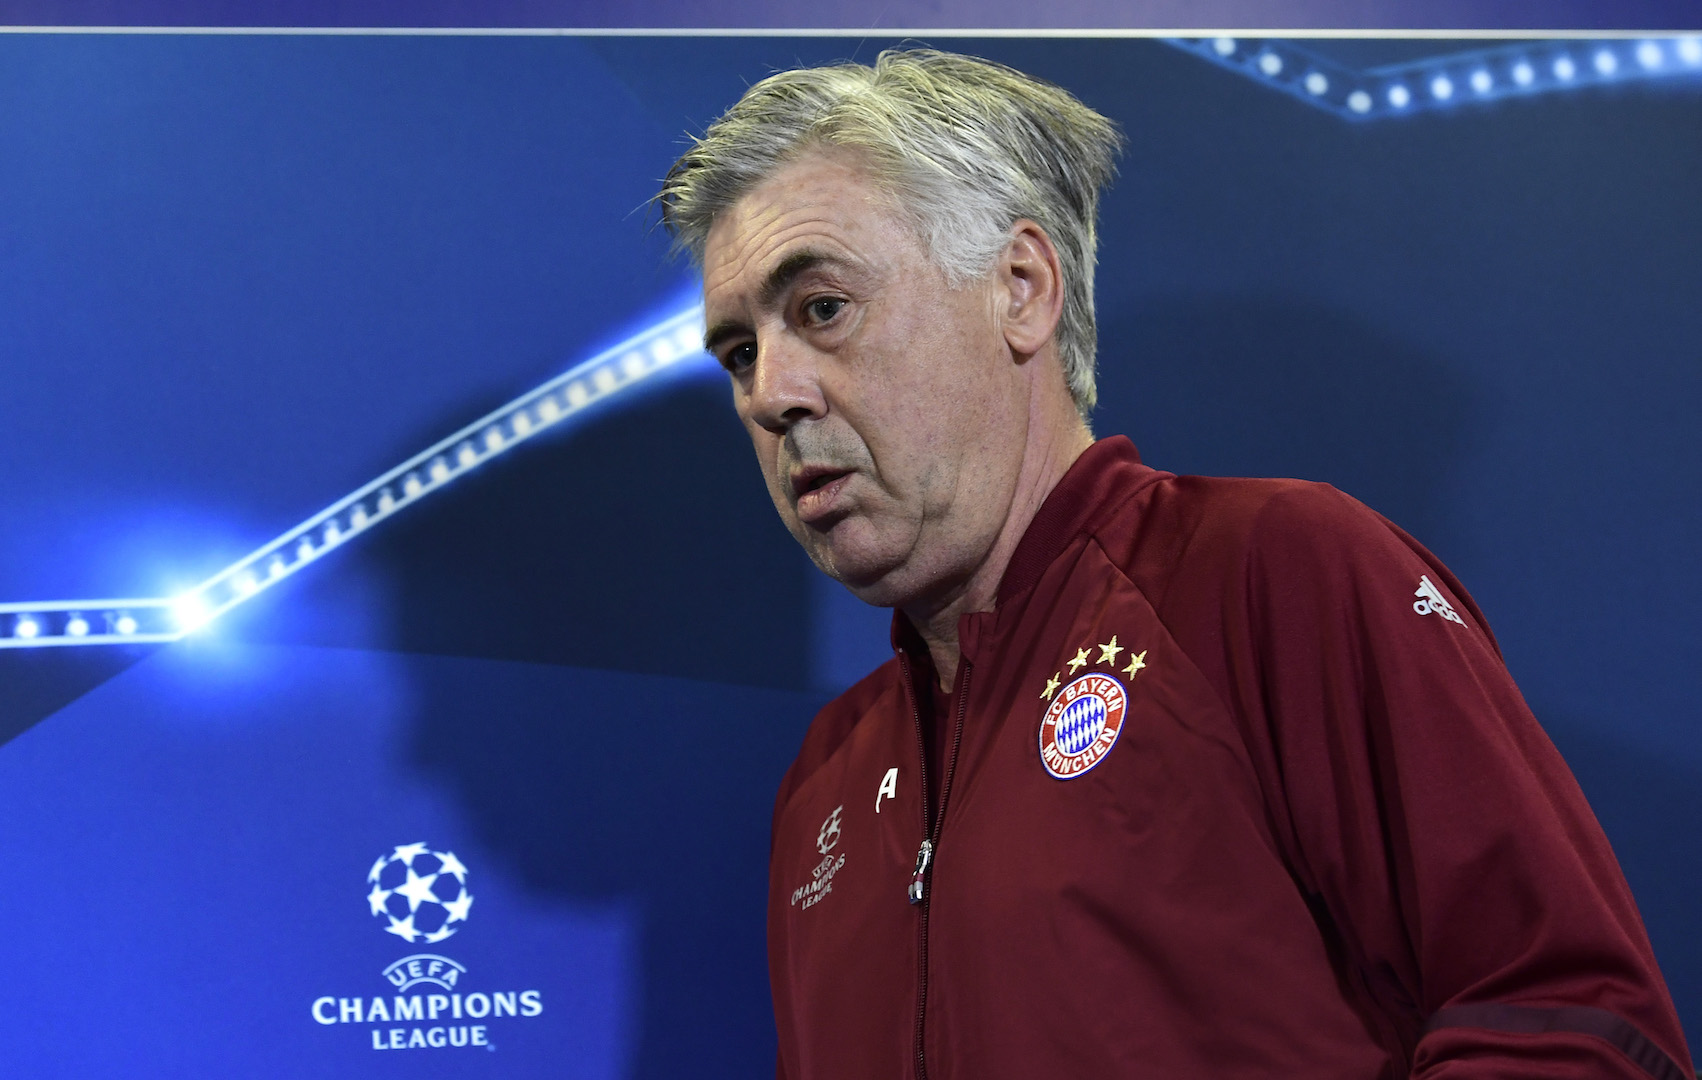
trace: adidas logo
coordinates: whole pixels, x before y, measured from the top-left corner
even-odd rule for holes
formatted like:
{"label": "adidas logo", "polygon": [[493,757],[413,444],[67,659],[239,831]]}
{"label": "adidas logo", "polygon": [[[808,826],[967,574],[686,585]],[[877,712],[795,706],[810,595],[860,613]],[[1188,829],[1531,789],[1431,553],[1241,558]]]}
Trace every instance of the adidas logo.
{"label": "adidas logo", "polygon": [[1421,615],[1437,614],[1450,621],[1463,626],[1463,621],[1451,605],[1427,576],[1421,576],[1420,585],[1414,595],[1418,598],[1413,605],[1414,611]]}

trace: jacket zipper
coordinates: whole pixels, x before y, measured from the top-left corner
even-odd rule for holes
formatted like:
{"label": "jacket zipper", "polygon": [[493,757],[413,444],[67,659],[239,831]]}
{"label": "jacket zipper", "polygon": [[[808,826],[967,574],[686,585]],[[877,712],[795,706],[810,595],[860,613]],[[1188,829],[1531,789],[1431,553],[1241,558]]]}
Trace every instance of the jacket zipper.
{"label": "jacket zipper", "polygon": [[912,878],[908,891],[908,900],[913,905],[920,904],[924,898],[926,876],[931,863],[933,848],[932,840],[924,838],[918,853]]}
{"label": "jacket zipper", "polygon": [[[954,724],[952,745],[941,784],[940,800],[934,816],[931,833],[921,843],[907,895],[910,904],[920,905],[918,990],[914,1048],[917,1080],[926,1080],[924,1045],[924,1026],[928,981],[928,927],[930,906],[927,887],[934,856],[938,844],[962,736],[968,696],[969,666],[961,657],[956,697],[958,702]],[[927,827],[928,797],[927,754],[911,668],[907,657],[903,665],[907,683],[910,687],[920,760],[922,764],[920,789],[925,831]]]}

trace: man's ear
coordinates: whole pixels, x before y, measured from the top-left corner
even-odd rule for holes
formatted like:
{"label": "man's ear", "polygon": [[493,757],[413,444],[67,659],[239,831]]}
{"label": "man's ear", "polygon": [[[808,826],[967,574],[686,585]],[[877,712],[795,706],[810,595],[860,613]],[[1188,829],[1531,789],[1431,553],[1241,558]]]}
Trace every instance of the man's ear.
{"label": "man's ear", "polygon": [[1007,344],[1019,357],[1026,358],[1038,352],[1052,337],[1061,316],[1063,300],[1063,279],[1058,255],[1050,238],[1040,225],[1030,219],[1020,219],[1011,226],[1008,244],[996,268],[1000,285],[1005,291],[1006,304],[1002,327]]}

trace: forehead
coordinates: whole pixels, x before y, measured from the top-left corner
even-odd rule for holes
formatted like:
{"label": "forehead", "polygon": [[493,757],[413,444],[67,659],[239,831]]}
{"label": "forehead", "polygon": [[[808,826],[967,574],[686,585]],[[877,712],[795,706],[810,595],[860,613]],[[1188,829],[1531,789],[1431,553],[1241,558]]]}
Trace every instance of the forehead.
{"label": "forehead", "polygon": [[863,169],[843,155],[815,153],[784,166],[716,217],[704,249],[704,282],[706,297],[727,302],[748,299],[754,288],[791,255],[807,249],[836,261],[873,269],[916,246],[888,194]]}

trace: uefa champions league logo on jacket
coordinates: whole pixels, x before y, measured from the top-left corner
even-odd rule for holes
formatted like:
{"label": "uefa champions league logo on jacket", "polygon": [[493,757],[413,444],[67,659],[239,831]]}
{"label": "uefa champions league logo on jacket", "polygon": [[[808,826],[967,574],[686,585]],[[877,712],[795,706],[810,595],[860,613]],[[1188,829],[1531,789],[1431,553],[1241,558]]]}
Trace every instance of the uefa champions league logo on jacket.
{"label": "uefa champions league logo on jacket", "polygon": [[[540,990],[482,990],[462,986],[469,968],[448,956],[428,952],[402,956],[380,972],[390,993],[317,997],[309,1007],[314,1022],[325,1027],[352,1024],[368,1026],[372,1050],[394,1050],[473,1047],[495,1050],[494,1035],[502,1018],[535,1018],[544,1012]],[[389,933],[409,944],[435,944],[450,938],[466,925],[473,901],[466,865],[451,851],[436,851],[423,841],[397,846],[377,859],[366,874],[366,900],[370,914]]]}

